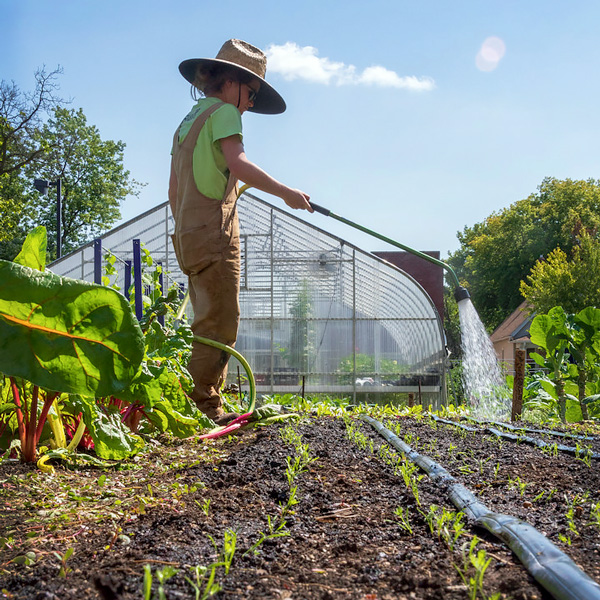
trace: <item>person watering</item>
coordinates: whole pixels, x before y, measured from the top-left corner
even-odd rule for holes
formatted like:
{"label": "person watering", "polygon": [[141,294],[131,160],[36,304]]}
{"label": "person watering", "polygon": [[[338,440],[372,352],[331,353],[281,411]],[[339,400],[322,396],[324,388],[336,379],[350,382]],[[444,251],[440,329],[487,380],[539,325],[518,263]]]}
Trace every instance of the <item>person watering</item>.
{"label": "person watering", "polygon": [[[241,116],[247,111],[265,114],[281,114],[287,107],[279,93],[265,80],[267,58],[261,50],[241,40],[231,39],[224,44],[214,59],[206,58],[184,60],[179,66],[179,71],[201,97],[179,126],[174,136],[168,197],[175,224],[172,239],[180,268],[188,276],[190,299],[194,313],[192,328],[193,334],[233,346],[237,336],[239,317],[240,243],[236,205],[239,179],[251,186],[279,197],[291,208],[312,211],[308,194],[279,182],[247,158],[244,150]],[[223,411],[220,390],[226,376],[228,354],[217,349],[194,342],[188,368],[194,382],[192,398],[200,410],[221,426],[237,416]]]}

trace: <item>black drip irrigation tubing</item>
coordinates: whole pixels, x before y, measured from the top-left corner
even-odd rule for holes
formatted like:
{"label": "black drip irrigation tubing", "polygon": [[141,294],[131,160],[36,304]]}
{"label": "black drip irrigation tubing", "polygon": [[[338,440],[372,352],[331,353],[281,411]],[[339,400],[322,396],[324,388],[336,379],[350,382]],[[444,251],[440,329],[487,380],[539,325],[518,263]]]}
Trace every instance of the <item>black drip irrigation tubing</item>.
{"label": "black drip irrigation tubing", "polygon": [[495,425],[513,431],[519,431],[529,433],[535,433],[581,440],[592,441],[596,438],[592,436],[583,436],[549,430],[535,429],[520,427],[501,422],[491,421],[485,421],[466,416],[461,416],[461,419],[483,425]]}
{"label": "black drip irrigation tubing", "polygon": [[482,503],[464,486],[456,481],[447,470],[427,456],[419,454],[380,422],[364,414],[361,419],[368,423],[395,448],[420,467],[440,487],[446,490],[450,500],[456,508],[464,512],[475,524],[484,528],[508,545],[532,576],[557,600],[600,600],[600,585],[583,572],[573,561],[542,534],[529,524],[515,517],[492,512]]}
{"label": "black drip irrigation tubing", "polygon": [[467,426],[448,419],[443,419],[434,415],[430,416],[437,422],[448,424],[457,427],[473,432],[488,432],[496,436],[512,441],[520,443],[521,442],[537,447],[541,449],[554,448],[558,451],[570,454],[578,458],[600,459],[600,453],[596,453],[586,448],[580,448],[558,444],[550,444],[541,440],[527,436],[521,436],[501,431],[493,427],[484,426],[483,430]]}

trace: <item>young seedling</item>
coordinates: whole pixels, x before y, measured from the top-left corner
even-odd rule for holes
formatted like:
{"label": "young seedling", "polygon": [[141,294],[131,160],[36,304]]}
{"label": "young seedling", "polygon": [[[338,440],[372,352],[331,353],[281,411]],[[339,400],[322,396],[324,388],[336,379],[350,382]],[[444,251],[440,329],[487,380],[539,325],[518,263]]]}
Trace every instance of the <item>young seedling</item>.
{"label": "young seedling", "polygon": [[556,457],[558,456],[558,446],[556,442],[552,444],[546,444],[546,445],[542,447],[542,451],[544,454],[548,454],[549,456]]}
{"label": "young seedling", "polygon": [[235,553],[237,540],[237,533],[231,529],[227,529],[224,534],[223,550],[221,554],[221,564],[225,570],[225,575],[228,574],[232,564]]}
{"label": "young seedling", "polygon": [[600,502],[591,505],[590,514],[590,523],[600,528]]}
{"label": "young seedling", "polygon": [[437,535],[439,540],[443,540],[451,551],[454,550],[457,541],[464,531],[465,527],[463,521],[464,513],[446,510],[445,508],[441,508],[436,505],[431,505],[428,513],[422,513],[429,526],[431,533]]}
{"label": "young seedling", "polygon": [[584,463],[588,468],[591,468],[591,455],[592,451],[589,447],[585,445],[580,445],[577,441],[576,443],[575,458],[580,461]]}
{"label": "young seedling", "polygon": [[297,486],[290,486],[290,490],[287,502],[286,504],[281,503],[279,504],[281,512],[281,519],[283,520],[288,514],[292,512],[291,508],[296,505],[299,501],[297,497]]}
{"label": "young seedling", "polygon": [[566,536],[562,533],[558,536],[560,541],[564,543],[568,546],[571,546],[572,541],[570,536]]}
{"label": "young seedling", "polygon": [[243,554],[243,558],[249,554],[258,554],[259,548],[265,541],[276,538],[289,536],[290,532],[285,529],[286,521],[282,519],[275,528],[276,519],[271,519],[271,516],[267,515],[268,527],[268,532],[266,533],[259,531],[260,538]]}
{"label": "young seedling", "polygon": [[192,572],[195,577],[195,581],[185,576],[186,581],[191,585],[195,593],[195,600],[205,600],[219,592],[221,589],[221,585],[215,582],[217,564],[213,563],[208,567],[198,565],[192,568]]}
{"label": "young seedling", "polygon": [[480,474],[483,474],[483,469],[484,465],[492,459],[491,455],[490,457],[489,457],[485,459],[478,459],[477,462],[479,466],[479,470]]}
{"label": "young seedling", "polygon": [[152,592],[152,583],[153,579],[151,566],[147,563],[144,568],[143,590],[144,600],[151,600]]}
{"label": "young seedling", "polygon": [[403,507],[397,507],[394,512],[394,514],[399,520],[399,526],[410,534],[414,533],[413,532],[409,519],[409,512],[408,508],[404,509]]}
{"label": "young seedling", "polygon": [[[479,593],[483,598],[487,598],[484,593],[483,586],[483,581],[484,575],[491,562],[492,558],[487,558],[487,554],[484,549],[477,551],[477,545],[480,540],[475,535],[469,544],[465,543],[462,548],[463,556],[463,570],[455,566],[462,580],[468,588],[469,596],[469,600],[477,600]],[[500,598],[500,594],[495,594],[488,599],[495,600]],[[474,575],[467,574],[470,568],[474,568]]]}
{"label": "young seedling", "polygon": [[528,483],[523,481],[517,476],[514,480],[509,477],[508,483],[509,489],[518,489],[521,497],[523,497]]}
{"label": "young seedling", "polygon": [[497,479],[500,467],[500,462],[498,461],[494,469],[494,479]]}
{"label": "young seedling", "polygon": [[201,504],[198,500],[194,500],[196,504],[200,507],[202,511],[205,515],[207,518],[209,515],[210,506],[211,500],[207,499]]}
{"label": "young seedling", "polygon": [[59,571],[58,576],[62,578],[66,578],[68,574],[71,570],[66,564],[68,560],[72,555],[74,551],[72,547],[66,550],[64,555],[61,556],[60,553],[55,551],[54,554],[61,562],[61,565]]}
{"label": "young seedling", "polygon": [[410,462],[403,456],[399,461],[395,470],[395,474],[400,473],[404,481],[405,485],[412,493],[418,506],[420,506],[420,503],[418,487],[418,483],[423,477],[423,475],[416,476],[414,472],[418,471],[418,467],[414,464]]}
{"label": "young seedling", "polygon": [[160,569],[155,569],[155,575],[158,580],[158,600],[167,600],[164,586],[168,580],[178,573],[178,570],[169,565],[168,565]]}

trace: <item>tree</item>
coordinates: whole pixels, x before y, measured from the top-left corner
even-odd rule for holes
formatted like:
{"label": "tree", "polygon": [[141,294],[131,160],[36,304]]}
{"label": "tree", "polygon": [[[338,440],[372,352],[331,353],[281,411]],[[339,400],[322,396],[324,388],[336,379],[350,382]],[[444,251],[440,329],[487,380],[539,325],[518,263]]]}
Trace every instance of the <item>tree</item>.
{"label": "tree", "polygon": [[562,248],[557,248],[550,253],[545,260],[538,261],[531,270],[525,281],[521,281],[520,292],[536,312],[540,314],[549,312],[554,306],[561,306],[568,313],[577,313],[587,307],[600,307],[600,242],[597,237],[583,230],[579,237],[579,244],[573,248],[571,261]]}
{"label": "tree", "polygon": [[54,194],[42,197],[32,189],[33,178],[40,178],[55,182],[60,177],[62,188],[62,246],[65,253],[90,240],[114,224],[120,217],[120,204],[128,194],[138,195],[140,186],[123,166],[124,142],[103,141],[96,127],[88,124],[82,110],[69,110],[59,105],[65,102],[56,96],[58,69],[50,73],[42,69],[35,72],[36,86],[34,92],[22,92],[15,84],[2,81],[0,85],[0,258],[13,260],[29,230],[38,225],[45,225],[49,235],[49,259],[56,258],[56,203]]}
{"label": "tree", "polygon": [[58,88],[55,80],[63,71],[59,68],[47,74],[44,67],[35,72],[36,86],[34,92],[23,92],[12,82],[0,81],[0,175],[17,173],[24,167],[42,159],[47,149],[46,141],[38,138],[37,134],[45,116],[63,101],[54,94]]}
{"label": "tree", "polygon": [[32,202],[35,198],[31,190],[31,182],[24,181],[23,174],[24,170],[40,164],[48,149],[47,142],[36,137],[44,119],[62,100],[56,96],[57,85],[56,79],[62,70],[57,69],[48,74],[43,68],[35,73],[36,86],[33,92],[22,92],[14,82],[0,81],[0,258],[11,259],[17,254],[28,231],[34,224],[34,211]]}
{"label": "tree", "polygon": [[[35,176],[55,182],[60,177],[62,184],[62,230],[61,239],[65,253],[94,238],[120,218],[120,204],[129,194],[138,195],[140,184],[132,179],[123,164],[125,144],[121,141],[102,140],[96,127],[88,124],[83,111],[56,107],[52,118],[40,128],[36,138],[45,143],[49,149],[44,158],[43,165],[37,169]],[[47,226],[50,241],[56,238],[55,204],[46,200],[37,201],[36,223]],[[55,243],[49,243],[49,253],[55,257]],[[29,169],[30,181],[35,174]]]}
{"label": "tree", "polygon": [[520,283],[527,275],[538,259],[558,247],[568,254],[576,243],[577,233],[582,228],[595,231],[600,225],[600,181],[545,178],[537,192],[488,217],[484,222],[465,229],[457,234],[461,245],[460,249],[450,256],[448,261],[468,288],[474,303],[483,321],[489,329],[493,329],[521,303]]}

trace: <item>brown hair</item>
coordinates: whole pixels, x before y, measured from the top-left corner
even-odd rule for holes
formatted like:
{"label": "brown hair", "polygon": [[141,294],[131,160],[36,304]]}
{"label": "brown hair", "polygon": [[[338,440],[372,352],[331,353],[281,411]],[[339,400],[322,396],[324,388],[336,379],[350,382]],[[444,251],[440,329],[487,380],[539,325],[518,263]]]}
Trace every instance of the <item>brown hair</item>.
{"label": "brown hair", "polygon": [[192,89],[192,95],[195,96],[195,91],[200,91],[205,97],[219,92],[222,90],[225,83],[230,80],[244,84],[248,84],[255,79],[252,75],[234,67],[223,66],[219,64],[212,64],[208,65],[199,65],[197,69]]}

